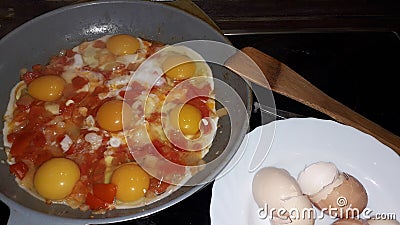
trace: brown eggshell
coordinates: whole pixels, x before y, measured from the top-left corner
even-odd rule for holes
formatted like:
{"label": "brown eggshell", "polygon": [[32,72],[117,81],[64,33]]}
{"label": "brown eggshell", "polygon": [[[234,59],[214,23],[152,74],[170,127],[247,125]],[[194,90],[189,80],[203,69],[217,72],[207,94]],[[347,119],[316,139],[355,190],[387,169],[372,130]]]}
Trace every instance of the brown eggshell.
{"label": "brown eggshell", "polygon": [[357,219],[338,219],[340,220],[336,220],[332,225],[364,225],[366,224],[362,221]]}
{"label": "brown eggshell", "polygon": [[351,218],[356,216],[360,214],[366,208],[368,201],[368,196],[366,191],[362,184],[358,180],[352,176],[345,173],[341,173],[342,184],[336,187],[330,192],[326,198],[321,200],[317,202],[313,202],[316,207],[324,212],[324,213],[334,217],[343,218]]}

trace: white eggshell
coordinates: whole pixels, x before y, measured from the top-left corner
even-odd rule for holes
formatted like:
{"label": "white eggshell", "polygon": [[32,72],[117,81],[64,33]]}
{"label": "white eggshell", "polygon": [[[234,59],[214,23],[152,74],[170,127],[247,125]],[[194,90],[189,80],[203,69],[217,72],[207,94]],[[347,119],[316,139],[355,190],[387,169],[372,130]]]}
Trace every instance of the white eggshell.
{"label": "white eggshell", "polygon": [[334,163],[328,162],[316,162],[306,167],[299,175],[297,180],[300,186],[303,193],[307,195],[312,195],[320,191],[325,187],[330,184],[335,180],[339,173],[337,168]]}

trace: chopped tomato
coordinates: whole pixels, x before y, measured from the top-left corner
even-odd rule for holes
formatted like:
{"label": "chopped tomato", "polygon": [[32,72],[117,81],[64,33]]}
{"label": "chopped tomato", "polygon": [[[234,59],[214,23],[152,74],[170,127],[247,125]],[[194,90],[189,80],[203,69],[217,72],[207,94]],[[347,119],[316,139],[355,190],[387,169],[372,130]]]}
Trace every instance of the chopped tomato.
{"label": "chopped tomato", "polygon": [[208,97],[212,89],[210,85],[208,84],[204,85],[200,88],[197,88],[199,87],[193,85],[191,82],[186,82],[183,87],[181,87],[188,91],[187,92],[186,94],[188,98],[199,97]]}
{"label": "chopped tomato", "polygon": [[35,72],[36,72],[40,73],[43,67],[41,64],[36,64],[32,66],[32,70]]}
{"label": "chopped tomato", "polygon": [[107,93],[109,90],[107,86],[101,85],[102,86],[97,86],[94,90],[92,94],[95,95],[97,95],[101,93]]}
{"label": "chopped tomato", "polygon": [[148,48],[148,49],[146,53],[146,57],[150,57],[149,56],[154,54],[156,52],[163,46],[164,46],[164,44],[157,42],[153,42]]}
{"label": "chopped tomato", "polygon": [[104,201],[109,204],[112,204],[114,201],[116,195],[117,189],[116,185],[112,184],[111,184],[98,183],[93,185],[93,194],[98,198]]}
{"label": "chopped tomato", "polygon": [[89,207],[92,210],[106,209],[108,205],[107,202],[104,201],[99,198],[93,194],[89,193],[88,193],[86,197],[86,201],[85,202]]}
{"label": "chopped tomato", "polygon": [[67,65],[68,59],[68,57],[66,56],[53,56],[50,61],[49,65],[46,67],[56,67],[63,68],[64,65]]}
{"label": "chopped tomato", "polygon": [[170,185],[171,184],[162,181],[155,178],[151,178],[150,181],[150,183],[148,191],[151,192],[152,192],[157,195],[164,193],[166,190]]}
{"label": "chopped tomato", "polygon": [[72,117],[73,112],[75,108],[75,104],[73,103],[72,103],[68,105],[64,104],[66,103],[61,103],[63,104],[60,104],[59,111],[62,116],[66,119],[68,119]]}
{"label": "chopped tomato", "polygon": [[66,49],[65,55],[68,57],[72,57],[76,54],[72,49],[68,49],[67,51]]}
{"label": "chopped tomato", "polygon": [[161,119],[161,113],[159,112],[153,112],[145,119],[150,123],[160,123]]}
{"label": "chopped tomato", "polygon": [[11,133],[7,135],[7,140],[8,142],[13,143],[18,136],[18,134],[16,133]]}
{"label": "chopped tomato", "polygon": [[44,147],[46,143],[46,138],[42,132],[36,132],[32,142],[33,142],[34,146],[39,147]]}
{"label": "chopped tomato", "polygon": [[88,97],[88,92],[80,92],[78,93],[73,96],[72,97],[71,99],[76,103],[78,104],[79,103],[85,99],[86,97],[87,95]]}
{"label": "chopped tomato", "polygon": [[44,69],[40,72],[44,75],[61,75],[61,74],[64,70],[62,65],[50,65],[43,68]]}
{"label": "chopped tomato", "polygon": [[22,80],[27,84],[28,84],[41,75],[39,74],[41,73],[35,72],[33,72],[29,71],[25,73],[21,76],[21,80]]}
{"label": "chopped tomato", "polygon": [[67,135],[74,140],[76,140],[78,139],[81,132],[81,131],[80,127],[76,125],[76,124],[71,121],[66,121],[65,124],[65,131]]}
{"label": "chopped tomato", "polygon": [[124,98],[126,91],[123,90],[119,92],[118,95],[123,98]]}
{"label": "chopped tomato", "polygon": [[96,96],[92,94],[90,95],[89,95],[81,101],[79,105],[84,106],[88,109],[87,114],[94,115],[96,115],[98,108],[105,102],[109,100],[110,99],[105,99],[101,100]]}
{"label": "chopped tomato", "polygon": [[77,76],[72,79],[72,84],[74,88],[78,90],[79,89],[80,89],[85,86],[88,82],[88,80],[80,76]]}
{"label": "chopped tomato", "polygon": [[17,107],[21,110],[25,110],[29,109],[31,105],[34,101],[35,99],[28,94],[25,94],[21,96],[16,102]]}
{"label": "chopped tomato", "polygon": [[27,114],[27,119],[29,122],[29,129],[36,129],[42,127],[43,125],[51,120],[53,115],[48,111],[44,108],[44,105],[32,105],[30,108],[28,116]]}
{"label": "chopped tomato", "polygon": [[[91,148],[89,142],[88,144],[78,145],[75,142],[66,153],[67,156],[73,160],[79,165],[81,176],[87,176],[88,180],[94,183],[100,183],[104,182],[104,175],[106,168],[104,158],[99,159],[99,154],[94,154],[90,152]],[[86,141],[83,142],[87,143]]]}
{"label": "chopped tomato", "polygon": [[39,165],[45,161],[51,158],[53,156],[47,150],[43,148],[46,144],[46,140],[42,132],[36,132],[29,130],[24,129],[19,133],[14,134],[12,139],[14,139],[13,143],[10,150],[10,154],[14,157],[16,162],[19,162],[23,160],[27,160],[32,161],[35,165]]}
{"label": "chopped tomato", "polygon": [[[93,168],[94,170],[93,166],[92,168],[93,162],[90,161],[92,160],[89,154],[88,153],[84,154],[77,154],[75,157],[79,157],[77,156],[79,155],[81,161],[77,162],[79,164],[81,176],[90,176],[93,172]],[[71,146],[70,150],[72,148]]]}
{"label": "chopped tomato", "polygon": [[27,114],[30,113],[25,110],[21,110],[17,107],[13,113],[13,120],[16,122],[24,122],[24,126],[25,125],[29,122],[27,121],[26,120]]}
{"label": "chopped tomato", "polygon": [[15,157],[18,156],[23,156],[25,152],[28,148],[34,136],[34,133],[32,132],[26,131],[28,132],[23,132],[16,136],[10,150],[10,154]]}
{"label": "chopped tomato", "polygon": [[39,148],[36,148],[37,151],[33,152],[33,151],[28,154],[26,154],[23,158],[31,161],[35,164],[34,165],[38,166],[45,162],[49,160],[53,157],[51,153],[47,151],[41,151],[41,153]]}
{"label": "chopped tomato", "polygon": [[50,113],[45,109],[43,105],[36,105],[36,104],[32,106],[29,112],[29,118],[26,118],[30,120],[38,119],[40,117],[42,118],[47,115],[50,115]]}
{"label": "chopped tomato", "polygon": [[137,69],[140,65],[141,64],[137,62],[135,63],[129,63],[127,69],[132,71],[136,71]]}
{"label": "chopped tomato", "polygon": [[109,80],[110,79],[112,75],[112,71],[100,71],[100,72],[106,80]]}
{"label": "chopped tomato", "polygon": [[206,103],[209,98],[207,97],[197,97],[192,99],[187,103],[189,104],[193,106],[194,106],[199,109],[202,115],[202,117],[208,117],[210,114],[210,110],[207,105]]}
{"label": "chopped tomato", "polygon": [[129,88],[126,89],[125,96],[124,95],[125,100],[128,104],[132,104],[134,100],[135,99],[142,94],[142,92],[146,90],[146,88],[140,84],[141,83],[135,81],[130,84]]}
{"label": "chopped tomato", "polygon": [[14,174],[17,177],[22,180],[25,176],[29,169],[27,165],[23,162],[18,162],[9,166],[10,173]]}
{"label": "chopped tomato", "polygon": [[117,148],[116,148],[112,155],[113,156],[112,165],[117,166],[128,162],[133,161],[133,157],[128,148],[126,145],[121,145]]}
{"label": "chopped tomato", "polygon": [[100,160],[99,160],[90,167],[94,169],[91,172],[91,177],[90,177],[93,183],[99,183],[104,181],[106,166],[104,159]]}
{"label": "chopped tomato", "polygon": [[93,44],[93,47],[96,48],[106,48],[106,43],[104,41],[100,40],[96,40]]}
{"label": "chopped tomato", "polygon": [[152,142],[154,146],[161,155],[170,161],[181,165],[185,165],[184,164],[181,159],[179,152],[179,150],[177,150],[165,144],[160,141],[156,140],[155,140]]}

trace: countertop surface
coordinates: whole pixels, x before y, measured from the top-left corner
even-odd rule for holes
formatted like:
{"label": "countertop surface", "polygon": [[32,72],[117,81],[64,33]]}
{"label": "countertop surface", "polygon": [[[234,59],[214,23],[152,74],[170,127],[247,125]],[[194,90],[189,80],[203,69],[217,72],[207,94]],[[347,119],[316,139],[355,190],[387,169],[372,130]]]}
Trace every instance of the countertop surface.
{"label": "countertop surface", "polygon": [[[251,3],[244,1],[193,1],[213,19],[236,48],[252,46],[261,50],[280,60],[332,97],[396,134],[400,135],[399,85],[396,81],[399,75],[399,64],[400,40],[397,32],[400,27],[399,4],[395,1],[382,1],[375,3],[368,1],[353,1],[346,6],[347,1],[331,1],[337,4],[326,1],[310,1],[308,6],[292,1],[255,1]],[[213,183],[210,184],[186,199],[164,210],[144,218],[115,224],[147,224],[188,224],[197,225],[210,224],[209,208]],[[79,1],[26,1],[0,0],[0,38],[25,22],[43,13]],[[277,108],[310,117],[329,119],[326,115],[277,94],[274,95]],[[1,202],[0,207],[0,224],[7,224],[9,212],[8,207]],[[260,112],[255,111],[251,126],[252,130],[259,125]],[[248,11],[241,10],[247,3]]]}

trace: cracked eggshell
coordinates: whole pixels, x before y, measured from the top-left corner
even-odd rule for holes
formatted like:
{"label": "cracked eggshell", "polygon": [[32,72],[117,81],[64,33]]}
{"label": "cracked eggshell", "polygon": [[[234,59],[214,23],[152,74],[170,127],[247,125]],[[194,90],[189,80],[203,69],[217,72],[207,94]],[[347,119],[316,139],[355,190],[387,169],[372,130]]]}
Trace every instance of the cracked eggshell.
{"label": "cracked eggshell", "polygon": [[299,174],[298,181],[303,193],[307,194],[314,205],[325,213],[333,217],[344,218],[349,218],[357,216],[366,208],[368,201],[368,196],[364,187],[357,179],[350,175],[339,171],[333,163],[329,162],[317,162],[307,167]]}
{"label": "cracked eggshell", "polygon": [[283,208],[287,209],[288,211],[288,216],[289,224],[292,225],[313,225],[314,223],[314,209],[311,202],[310,201],[310,200],[304,195],[293,197],[291,198],[283,201]]}
{"label": "cracked eggshell", "polygon": [[[303,194],[295,178],[293,177],[284,169],[273,167],[264,167],[255,174],[252,185],[253,198],[259,207],[265,209],[270,213],[270,210],[275,209],[272,213],[273,213],[271,222],[273,224],[308,225],[314,225],[313,207],[308,197]],[[311,212],[312,216],[303,218],[301,214],[304,211]],[[284,209],[284,213],[279,213],[276,211]],[[295,215],[298,211],[300,215]]]}
{"label": "cracked eggshell", "polygon": [[339,172],[335,164],[328,162],[316,162],[306,167],[299,175],[297,180],[300,186],[303,193],[309,196],[313,195],[317,193],[325,187],[332,183],[339,175]]}
{"label": "cracked eggshell", "polygon": [[265,167],[257,171],[253,179],[252,188],[253,197],[259,207],[264,207],[267,203],[269,208],[277,208],[277,209],[282,207],[282,200],[289,199],[289,198],[302,195],[302,192],[295,178],[294,178],[284,169],[273,167]]}
{"label": "cracked eggshell", "polygon": [[357,179],[350,175],[342,173],[339,179],[343,181],[340,186],[335,187],[326,198],[319,201],[315,202],[315,206],[320,209],[328,209],[329,214],[336,217],[343,218],[349,218],[357,216],[366,208],[368,200],[368,196],[365,189],[361,183]]}

